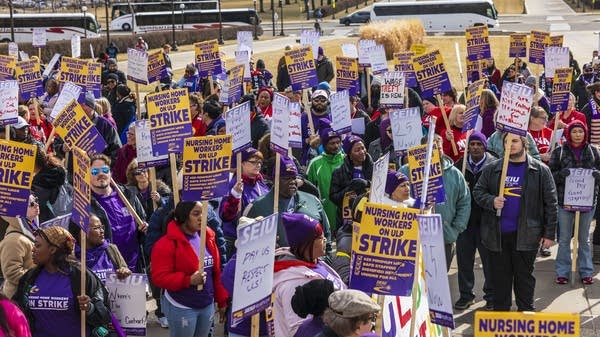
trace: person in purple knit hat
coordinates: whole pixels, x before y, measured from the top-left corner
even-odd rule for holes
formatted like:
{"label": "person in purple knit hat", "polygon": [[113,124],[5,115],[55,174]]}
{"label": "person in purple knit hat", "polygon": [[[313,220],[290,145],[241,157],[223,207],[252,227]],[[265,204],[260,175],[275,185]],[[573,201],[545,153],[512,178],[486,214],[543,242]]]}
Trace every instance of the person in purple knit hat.
{"label": "person in purple knit hat", "polygon": [[229,183],[229,195],[223,198],[219,208],[219,215],[222,221],[227,250],[226,256],[232,256],[235,251],[234,243],[236,238],[237,224],[243,210],[256,199],[264,195],[269,192],[269,188],[265,183],[260,171],[263,164],[263,154],[254,148],[250,147],[241,152],[242,171],[242,178],[239,184],[236,175],[232,176]]}
{"label": "person in purple knit hat", "polygon": [[323,228],[320,222],[304,214],[296,213],[282,213],[282,220],[285,230],[289,247],[279,248],[275,254],[275,272],[273,282],[273,293],[275,294],[274,313],[275,336],[282,337],[293,337],[302,323],[309,318],[302,319],[294,312],[291,304],[296,288],[316,279],[326,279],[332,281],[336,290],[345,289],[345,285],[337,273],[319,258],[325,255],[326,241]]}

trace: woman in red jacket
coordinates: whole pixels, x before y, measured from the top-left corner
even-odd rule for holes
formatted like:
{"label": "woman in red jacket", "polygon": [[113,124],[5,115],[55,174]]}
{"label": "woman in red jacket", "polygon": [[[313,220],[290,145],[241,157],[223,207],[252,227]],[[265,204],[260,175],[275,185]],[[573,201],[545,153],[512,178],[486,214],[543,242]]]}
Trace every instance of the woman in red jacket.
{"label": "woman in red jacket", "polygon": [[[215,234],[210,228],[206,227],[206,244],[203,270],[198,270],[199,263],[200,237],[202,207],[200,202],[181,201],[176,207],[167,226],[166,234],[158,240],[152,250],[151,259],[151,278],[158,287],[166,290],[161,298],[162,310],[169,322],[169,333],[171,337],[181,336],[192,337],[208,337],[214,316],[214,301],[218,304],[221,322],[223,321],[228,294],[221,282],[220,259],[215,239]],[[197,285],[203,285],[202,290],[197,290]]]}

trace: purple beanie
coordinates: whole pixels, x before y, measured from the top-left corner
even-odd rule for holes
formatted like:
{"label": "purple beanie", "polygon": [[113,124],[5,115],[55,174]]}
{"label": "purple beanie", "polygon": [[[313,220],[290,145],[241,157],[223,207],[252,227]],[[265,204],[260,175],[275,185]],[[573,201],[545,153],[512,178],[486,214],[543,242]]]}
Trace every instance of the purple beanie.
{"label": "purple beanie", "polygon": [[249,147],[241,151],[241,158],[242,162],[247,161],[258,152],[258,150],[252,147]]}
{"label": "purple beanie", "polygon": [[398,186],[407,181],[408,181],[408,177],[401,172],[399,171],[395,171],[391,170],[389,171],[388,171],[386,183],[385,188],[385,194],[386,192],[389,196],[390,195],[395,191]]}
{"label": "purple beanie", "polygon": [[324,128],[320,130],[319,134],[321,141],[321,143],[324,147],[331,139],[336,138],[341,138],[339,134],[331,128]]}
{"label": "purple beanie", "polygon": [[[298,173],[297,168],[293,160],[287,156],[280,156],[280,177],[294,177],[298,176]],[[275,177],[275,166],[274,164],[273,171],[273,177]]]}
{"label": "purple beanie", "polygon": [[483,145],[485,150],[487,150],[487,140],[486,136],[482,133],[478,131],[474,131],[470,136],[469,138],[469,142],[476,140],[480,141]]}
{"label": "purple beanie", "polygon": [[316,238],[320,236],[323,232],[321,224],[315,219],[301,213],[282,213],[282,223],[285,229],[287,239],[290,249],[294,250],[300,247],[306,243],[310,243]]}
{"label": "purple beanie", "polygon": [[353,147],[356,143],[364,141],[359,137],[354,135],[349,135],[351,136],[346,137],[343,142],[343,150],[345,154],[349,155]]}

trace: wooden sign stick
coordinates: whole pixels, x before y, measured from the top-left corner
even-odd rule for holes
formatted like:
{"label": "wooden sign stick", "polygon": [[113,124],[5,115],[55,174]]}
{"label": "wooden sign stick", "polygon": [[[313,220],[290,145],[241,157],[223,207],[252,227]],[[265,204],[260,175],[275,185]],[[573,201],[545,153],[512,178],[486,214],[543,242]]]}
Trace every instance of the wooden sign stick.
{"label": "wooden sign stick", "polygon": [[[206,242],[206,231],[208,211],[208,200],[202,202],[201,226],[200,235],[200,249],[198,254],[199,264],[199,271],[203,273],[204,267],[205,252]],[[200,291],[203,289],[203,284],[199,284],[196,289]],[[211,275],[207,275],[207,278],[213,276]]]}
{"label": "wooden sign stick", "polygon": [[[438,94],[437,97],[438,102],[438,106],[441,112],[442,116],[443,117],[445,126],[447,131],[452,131],[451,128],[450,124],[449,119],[445,111],[445,108],[440,94]],[[450,142],[451,142],[453,152],[454,156],[457,156],[459,152],[458,151],[456,143],[453,138]],[[445,134],[441,136],[445,137]]]}
{"label": "wooden sign stick", "polygon": [[572,239],[573,241],[572,248],[572,252],[571,275],[571,285],[573,286],[575,285],[574,281],[576,276],[577,268],[578,250],[579,244],[578,239],[579,233],[580,211],[575,211],[574,228],[574,234]]}
{"label": "wooden sign stick", "polygon": [[[80,279],[80,295],[85,297],[86,293],[86,269],[87,271],[86,264],[86,233],[82,228],[80,231],[80,244],[81,248],[80,259],[81,268]],[[87,328],[86,325],[87,310],[80,310],[80,318],[81,324],[80,329],[81,337],[86,337]],[[80,227],[82,225],[80,222]]]}
{"label": "wooden sign stick", "polygon": [[[513,138],[513,134],[509,133],[505,136],[504,147],[504,152],[502,168],[499,190],[499,197],[504,198],[504,191],[506,180],[507,173],[510,154],[510,150],[511,144]],[[499,218],[501,215],[502,209],[497,209],[496,214]]]}

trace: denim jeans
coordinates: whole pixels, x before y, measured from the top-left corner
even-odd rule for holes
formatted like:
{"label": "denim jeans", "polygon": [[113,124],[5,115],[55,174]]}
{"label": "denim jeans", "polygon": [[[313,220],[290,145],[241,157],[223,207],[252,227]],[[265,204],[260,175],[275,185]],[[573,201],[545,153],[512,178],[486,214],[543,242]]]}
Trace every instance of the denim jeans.
{"label": "denim jeans", "polygon": [[213,304],[207,305],[206,307],[199,309],[186,309],[177,307],[167,300],[164,295],[161,298],[162,310],[167,318],[169,325],[169,337],[205,337],[209,336],[214,317],[215,309]]}
{"label": "denim jeans", "polygon": [[[571,239],[573,235],[574,227],[575,212],[570,212],[565,210],[559,206],[558,215],[560,236],[559,237],[559,246],[556,261],[556,272],[558,277],[564,277],[569,278],[570,275],[572,259],[571,254]],[[581,278],[593,276],[593,269],[589,238],[590,225],[594,215],[594,210],[580,214],[577,264],[579,273]]]}

